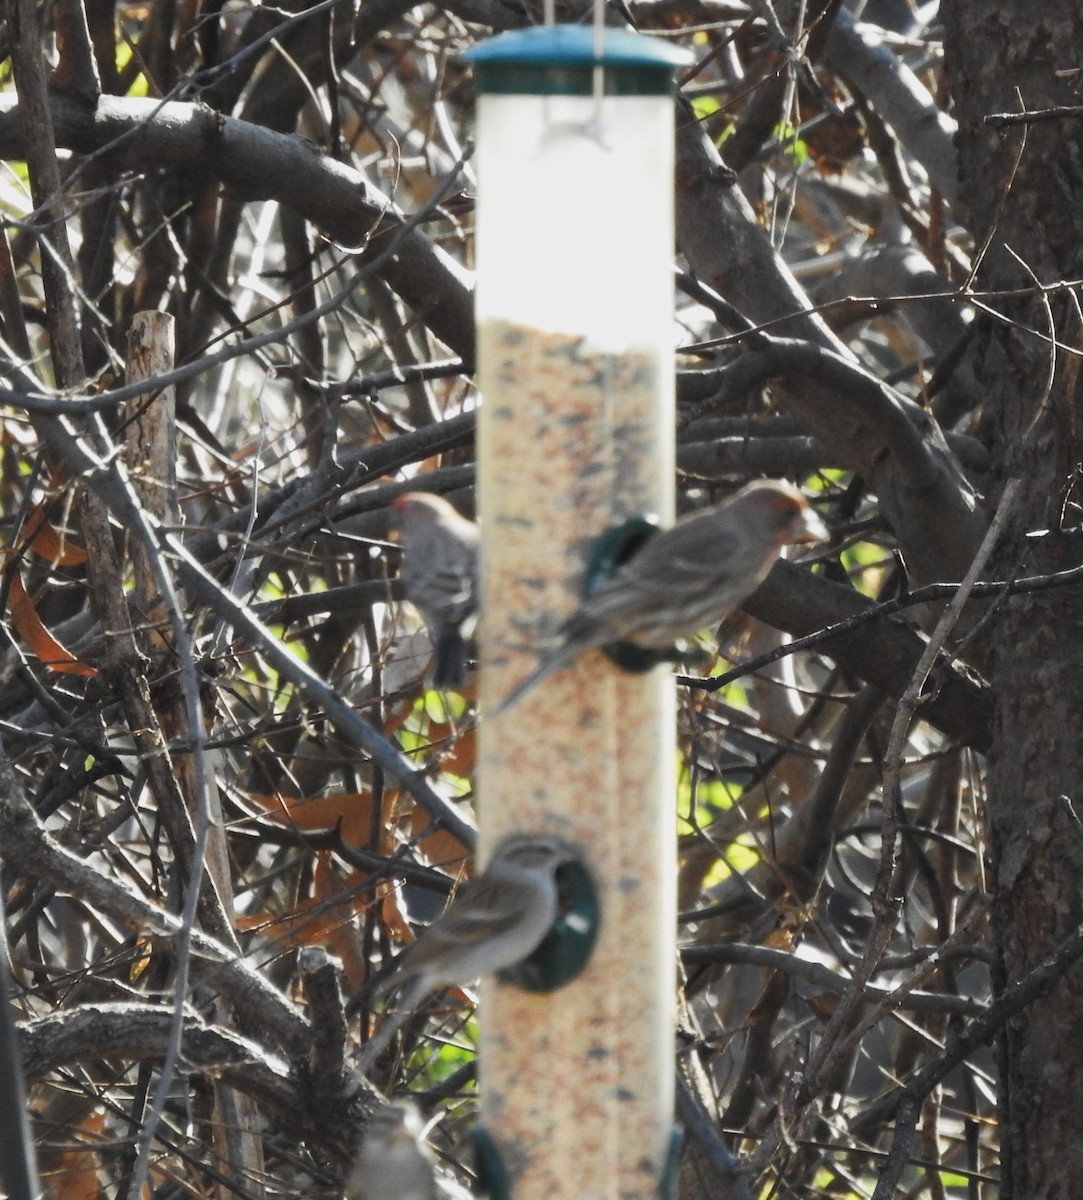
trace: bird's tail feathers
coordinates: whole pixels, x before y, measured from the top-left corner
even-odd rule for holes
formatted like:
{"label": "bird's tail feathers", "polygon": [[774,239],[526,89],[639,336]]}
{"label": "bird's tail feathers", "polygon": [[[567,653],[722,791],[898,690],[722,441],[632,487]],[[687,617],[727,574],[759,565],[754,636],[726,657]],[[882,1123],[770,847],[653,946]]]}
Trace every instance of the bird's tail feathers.
{"label": "bird's tail feathers", "polygon": [[400,994],[394,1012],[385,1012],[380,1019],[372,1035],[365,1044],[358,1061],[358,1071],[364,1077],[404,1023],[425,998],[430,989],[425,979],[419,976],[404,987]]}
{"label": "bird's tail feathers", "polygon": [[459,630],[455,628],[441,633],[434,643],[434,664],[432,676],[432,686],[439,690],[457,690],[463,687],[467,680],[466,647],[464,640]]}
{"label": "bird's tail feathers", "polygon": [[488,716],[495,717],[511,708],[529,691],[555,671],[573,660],[584,647],[574,642],[566,642],[544,655],[536,667],[518,684],[512,689]]}

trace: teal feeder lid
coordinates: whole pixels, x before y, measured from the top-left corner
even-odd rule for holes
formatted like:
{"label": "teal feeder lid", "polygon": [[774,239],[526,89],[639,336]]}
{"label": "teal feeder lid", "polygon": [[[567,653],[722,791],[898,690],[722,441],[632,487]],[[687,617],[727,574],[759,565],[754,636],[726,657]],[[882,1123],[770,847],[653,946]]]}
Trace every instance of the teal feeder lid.
{"label": "teal feeder lid", "polygon": [[592,95],[595,67],[604,70],[604,93],[610,95],[671,95],[675,90],[675,69],[691,64],[692,55],[659,39],[624,30],[604,28],[599,52],[594,28],[580,25],[537,26],[501,34],[466,51],[462,57],[474,67],[478,91],[489,94]]}

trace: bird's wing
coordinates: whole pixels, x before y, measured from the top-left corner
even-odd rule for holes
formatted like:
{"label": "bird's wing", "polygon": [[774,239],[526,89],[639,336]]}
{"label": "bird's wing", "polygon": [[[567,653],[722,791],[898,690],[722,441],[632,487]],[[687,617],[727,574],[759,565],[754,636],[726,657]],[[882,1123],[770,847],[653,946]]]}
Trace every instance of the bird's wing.
{"label": "bird's wing", "polygon": [[[403,579],[407,595],[421,597],[427,594],[437,594],[440,598],[440,613],[442,621],[450,615],[456,620],[464,619],[474,609],[476,601],[476,576],[466,563],[445,560],[435,567],[427,565],[422,569],[404,571]],[[419,608],[423,607],[415,599],[414,604]]]}
{"label": "bird's wing", "polygon": [[499,936],[515,926],[521,920],[523,892],[521,885],[482,878],[463,887],[448,910],[427,933],[426,937],[440,937],[459,946],[473,946]]}
{"label": "bird's wing", "polygon": [[723,564],[740,545],[741,538],[731,523],[720,519],[721,514],[715,509],[689,517],[646,541],[644,545],[618,573],[630,572],[660,585],[675,579],[679,582],[698,577]]}
{"label": "bird's wing", "polygon": [[635,632],[640,614],[652,614],[658,605],[660,596],[675,592],[710,595],[717,587],[716,579],[739,544],[739,537],[730,529],[718,526],[716,513],[705,513],[689,519],[650,538],[634,556],[620,567],[581,607],[577,616],[602,624],[611,624],[619,634]]}

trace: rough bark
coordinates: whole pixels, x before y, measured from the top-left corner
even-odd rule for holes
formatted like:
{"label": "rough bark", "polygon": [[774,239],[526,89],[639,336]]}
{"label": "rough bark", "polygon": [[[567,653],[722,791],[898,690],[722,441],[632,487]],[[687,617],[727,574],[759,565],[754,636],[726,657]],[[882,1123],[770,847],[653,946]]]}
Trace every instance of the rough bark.
{"label": "rough bark", "polygon": [[[1003,986],[1022,977],[1083,921],[1083,837],[1077,812],[1078,766],[1083,748],[1083,643],[1079,638],[1083,592],[1073,587],[1010,600],[989,634],[996,712],[988,813],[997,951]],[[948,68],[960,127],[961,203],[977,244],[990,240],[977,282],[985,289],[1014,289],[1078,277],[1083,263],[1083,180],[1077,121],[1046,121],[997,133],[984,119],[988,114],[1074,103],[1069,80],[1057,74],[1083,40],[1083,11],[1071,0],[1056,0],[1038,10],[1020,0],[979,9],[952,0],[943,7]],[[1079,561],[1083,540],[1077,531],[1024,541],[1026,529],[1057,528],[1064,494],[1083,452],[1077,418],[1080,400],[1078,360],[1058,351],[1054,363],[1046,336],[1051,332],[1068,348],[1082,344],[1078,310],[1064,289],[1050,296],[992,296],[988,304],[1002,318],[984,320],[974,355],[987,390],[986,431],[999,456],[1001,476],[1023,479],[1018,518],[1001,551],[1001,566],[1010,568],[1028,552],[1027,570],[1056,570]],[[1083,1197],[1083,1153],[1076,1098],[1083,1090],[1083,971],[1077,966],[1004,1030],[1002,1048],[1003,1198]],[[1067,509],[1067,524],[1078,525],[1078,511]]]}

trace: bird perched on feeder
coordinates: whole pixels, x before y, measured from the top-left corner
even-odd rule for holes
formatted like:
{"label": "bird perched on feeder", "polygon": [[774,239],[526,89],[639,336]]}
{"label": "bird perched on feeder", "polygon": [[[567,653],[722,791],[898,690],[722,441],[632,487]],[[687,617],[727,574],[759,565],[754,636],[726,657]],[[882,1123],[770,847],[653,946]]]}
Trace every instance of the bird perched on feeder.
{"label": "bird perched on feeder", "polygon": [[400,992],[395,1014],[385,1019],[364,1047],[358,1067],[363,1075],[407,1017],[431,993],[443,987],[462,986],[522,962],[539,946],[557,917],[560,903],[555,871],[578,856],[574,846],[558,837],[538,834],[513,834],[500,841],[485,871],[460,889],[447,910],[401,955],[391,976],[376,991],[378,997]]}
{"label": "bird perched on feeder", "polygon": [[394,1101],[374,1112],[368,1119],[359,1148],[346,1182],[345,1193],[347,1200],[435,1200],[436,1192],[433,1155],[423,1140],[424,1126],[418,1109],[410,1101]]}
{"label": "bird perched on feeder", "polygon": [[828,533],[799,490],[782,481],[755,481],[719,505],[686,516],[669,529],[653,535],[592,592],[560,627],[558,644],[544,655],[533,671],[501,702],[492,716],[507,709],[544,678],[588,649],[625,639],[653,649],[670,650],[679,639],[720,622],[761,584],[786,544],[821,541]]}
{"label": "bird perched on feeder", "polygon": [[410,492],[397,497],[392,503],[396,511],[394,520],[402,547],[400,573],[407,597],[421,614],[433,643],[434,659],[431,684],[438,689],[460,689],[467,679],[464,627],[474,618],[477,609],[479,532],[477,526],[457,512],[445,499],[430,493]]}

